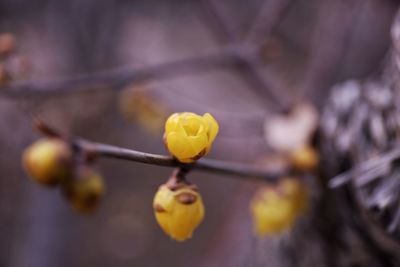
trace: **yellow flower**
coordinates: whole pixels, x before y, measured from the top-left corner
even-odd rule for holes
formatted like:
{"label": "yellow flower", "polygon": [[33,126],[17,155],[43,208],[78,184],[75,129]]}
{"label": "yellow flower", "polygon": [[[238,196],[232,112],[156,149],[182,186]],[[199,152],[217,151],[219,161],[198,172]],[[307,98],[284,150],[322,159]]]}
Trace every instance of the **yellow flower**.
{"label": "yellow flower", "polygon": [[29,146],[23,153],[22,162],[24,168],[29,175],[36,181],[41,184],[49,186],[53,186],[69,177],[71,173],[72,152],[70,147],[62,140],[54,138],[46,138],[38,141]]}
{"label": "yellow flower", "polygon": [[255,233],[261,237],[270,234],[280,233],[290,228],[294,223],[299,214],[303,212],[307,205],[307,193],[304,187],[298,179],[286,177],[276,186],[265,186],[257,191],[250,205],[250,209],[253,217]]}
{"label": "yellow flower", "polygon": [[97,208],[100,201],[104,194],[105,188],[102,176],[94,170],[88,167],[84,166],[80,166],[77,171],[77,175],[71,179],[69,179],[64,183],[62,184],[63,188],[63,192],[66,197],[69,201],[72,207],[77,211],[81,213],[93,213]]}
{"label": "yellow flower", "polygon": [[188,163],[195,161],[209,152],[212,144],[218,132],[219,128],[218,124],[214,118],[208,113],[206,113],[202,116],[188,112],[181,113],[173,113],[168,119],[165,124],[165,128],[164,141],[170,153],[181,162]]}
{"label": "yellow flower", "polygon": [[199,193],[187,187],[180,188],[174,191],[169,189],[167,185],[161,185],[153,200],[153,207],[156,219],[158,223],[167,235],[178,241],[183,241],[191,237],[194,230],[201,222],[204,216],[204,207],[201,196]]}
{"label": "yellow flower", "polygon": [[319,157],[318,153],[314,148],[309,145],[305,145],[293,151],[289,154],[290,160],[294,168],[301,171],[307,171],[315,169],[318,166],[319,162]]}

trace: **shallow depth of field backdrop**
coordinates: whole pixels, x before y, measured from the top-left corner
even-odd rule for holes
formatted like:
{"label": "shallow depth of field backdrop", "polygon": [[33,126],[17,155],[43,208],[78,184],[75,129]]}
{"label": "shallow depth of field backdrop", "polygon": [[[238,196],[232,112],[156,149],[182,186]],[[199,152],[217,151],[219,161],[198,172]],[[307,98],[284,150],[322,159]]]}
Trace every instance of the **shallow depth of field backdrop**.
{"label": "shallow depth of field backdrop", "polygon": [[[232,179],[224,175],[193,171],[188,178],[200,187],[206,209],[205,219],[191,239],[183,243],[174,242],[161,231],[154,218],[151,201],[159,185],[166,180],[172,169],[113,159],[101,159],[97,165],[105,179],[107,193],[95,215],[83,216],[72,211],[58,190],[48,190],[32,182],[22,170],[20,160],[23,149],[40,136],[32,128],[31,115],[36,115],[66,133],[101,142],[158,154],[168,154],[162,141],[163,131],[151,111],[141,109],[124,111],[121,96],[129,88],[143,90],[144,99],[157,106],[156,111],[166,115],[178,111],[211,112],[220,123],[220,132],[208,157],[222,160],[252,163],[271,152],[264,137],[264,120],[274,115],[280,102],[307,101],[323,109],[333,85],[349,79],[378,78],[392,56],[390,52],[397,45],[390,33],[399,2],[392,0],[262,0],[159,1],[56,0],[0,0],[0,33],[12,33],[16,39],[15,62],[7,63],[15,74],[0,90],[0,266],[14,267],[113,266],[270,266],[398,266],[389,253],[373,251],[378,245],[363,244],[364,239],[337,241],[352,230],[339,231],[342,221],[330,218],[340,209],[328,195],[334,194],[319,177],[313,177],[309,183],[312,198],[317,204],[328,203],[318,219],[295,226],[294,231],[262,239],[255,238],[248,206],[253,193],[262,183],[249,179]],[[49,88],[41,81],[67,79],[93,73],[85,79]],[[55,93],[26,93],[18,84],[33,84]],[[141,73],[143,80],[135,81],[136,70],[146,69],[150,74]],[[145,68],[180,61],[152,72]],[[26,67],[22,76],[19,69]],[[278,102],[270,92],[275,92]]]}

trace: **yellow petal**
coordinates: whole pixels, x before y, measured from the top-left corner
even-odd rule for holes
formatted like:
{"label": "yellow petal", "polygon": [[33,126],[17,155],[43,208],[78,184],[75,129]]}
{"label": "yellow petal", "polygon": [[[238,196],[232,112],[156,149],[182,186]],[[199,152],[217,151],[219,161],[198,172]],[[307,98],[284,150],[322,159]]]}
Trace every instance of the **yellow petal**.
{"label": "yellow petal", "polygon": [[166,135],[166,142],[169,152],[174,156],[180,161],[186,160],[191,158],[195,156],[197,154],[192,145],[190,140],[189,139],[186,135],[179,133],[173,132]]}
{"label": "yellow petal", "polygon": [[194,113],[190,112],[184,112],[180,113],[180,116],[182,120],[189,120],[191,119],[200,117],[200,116]]}
{"label": "yellow petal", "polygon": [[209,144],[211,145],[217,135],[219,130],[219,126],[217,122],[211,114],[207,113],[206,112],[203,116],[203,117],[207,122],[209,125]]}
{"label": "yellow petal", "polygon": [[190,137],[188,139],[194,153],[195,154],[191,157],[195,157],[201,152],[208,147],[208,139],[206,134],[202,134],[204,135],[201,135]]}
{"label": "yellow petal", "polygon": [[180,118],[179,113],[174,113],[168,118],[165,124],[165,132],[168,133],[172,132],[173,131],[179,130],[178,127]]}
{"label": "yellow petal", "polygon": [[180,122],[185,130],[186,134],[189,136],[194,136],[205,133],[208,129],[208,125],[207,125],[202,117],[198,115],[190,113],[191,114],[185,114]]}
{"label": "yellow petal", "polygon": [[189,112],[184,112],[182,113],[176,113],[171,115],[166,122],[164,136],[167,147],[170,153],[180,161],[185,163],[192,162],[205,154],[210,150],[212,142],[214,141],[219,129],[218,124],[212,116],[208,112],[202,116]]}

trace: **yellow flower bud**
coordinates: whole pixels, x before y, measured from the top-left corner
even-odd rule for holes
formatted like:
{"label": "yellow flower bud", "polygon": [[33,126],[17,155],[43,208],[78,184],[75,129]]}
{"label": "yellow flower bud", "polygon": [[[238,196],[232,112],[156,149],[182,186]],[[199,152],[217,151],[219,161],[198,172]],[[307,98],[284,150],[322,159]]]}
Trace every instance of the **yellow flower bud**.
{"label": "yellow flower bud", "polygon": [[312,170],[316,168],[319,162],[319,156],[317,152],[314,148],[309,145],[305,145],[305,146],[299,148],[291,152],[289,156],[292,164],[295,169],[302,171],[307,171]]}
{"label": "yellow flower bud", "polygon": [[178,241],[183,241],[191,237],[194,230],[201,222],[204,216],[204,207],[201,196],[199,193],[187,187],[178,188],[174,191],[169,189],[167,185],[161,185],[153,200],[153,207],[156,219],[158,223],[167,235]]}
{"label": "yellow flower bud", "polygon": [[70,146],[63,141],[55,138],[48,139],[46,138],[38,141],[29,146],[24,152],[22,158],[22,164],[27,173],[37,182],[44,185],[53,186],[61,182],[69,177],[71,173],[72,152]]}
{"label": "yellow flower bud", "polygon": [[77,175],[71,179],[68,179],[63,185],[63,191],[66,197],[70,202],[71,206],[77,211],[83,213],[92,213],[96,210],[101,199],[104,194],[105,189],[103,180],[101,176],[97,172],[92,169],[88,167],[81,166],[77,171]]}
{"label": "yellow flower bud", "polygon": [[202,116],[188,112],[184,112],[182,113],[175,113],[170,116],[166,122],[165,127],[164,141],[170,153],[181,162],[188,163],[195,161],[209,152],[213,142],[219,130],[219,126],[215,119],[208,113],[206,113]]}
{"label": "yellow flower bud", "polygon": [[275,186],[270,185],[259,189],[256,193],[250,205],[250,208],[254,223],[255,233],[261,237],[266,235],[280,233],[290,228],[294,223],[299,214],[303,212],[307,205],[307,193],[304,187],[298,179],[288,177],[283,179],[279,184]]}

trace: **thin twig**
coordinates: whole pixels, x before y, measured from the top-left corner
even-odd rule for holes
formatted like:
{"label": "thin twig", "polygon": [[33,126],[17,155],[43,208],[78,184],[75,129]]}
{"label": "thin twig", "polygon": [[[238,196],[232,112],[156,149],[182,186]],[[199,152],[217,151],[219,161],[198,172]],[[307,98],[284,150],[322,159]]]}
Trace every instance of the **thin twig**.
{"label": "thin twig", "polygon": [[157,78],[157,79],[194,72],[212,70],[224,67],[236,67],[240,62],[245,76],[252,86],[256,87],[257,91],[271,103],[270,107],[276,111],[286,110],[289,105],[286,100],[287,97],[281,94],[282,89],[274,80],[271,76],[261,72],[262,62],[256,57],[260,48],[240,42],[240,37],[225,16],[212,0],[204,0],[203,3],[216,22],[226,38],[229,42],[226,48],[218,53],[164,63],[158,65],[141,68],[122,68],[71,77],[62,79],[38,81],[33,81],[25,83],[14,84],[1,88],[0,93],[0,97],[18,98],[35,97],[55,96],[68,93],[112,89],[119,89],[130,83]]}
{"label": "thin twig", "polygon": [[159,166],[172,167],[183,167],[194,170],[194,169],[204,171],[229,175],[229,177],[250,178],[258,180],[267,181],[271,182],[276,181],[281,177],[289,174],[289,171],[280,173],[275,173],[262,168],[247,164],[232,162],[228,162],[209,159],[201,159],[194,163],[185,164],[179,162],[170,156],[147,153],[110,145],[93,142],[81,139],[74,140],[74,144],[83,150],[89,150],[94,156],[121,159]]}
{"label": "thin twig", "polygon": [[141,68],[122,68],[99,72],[91,74],[87,74],[61,79],[29,82],[22,84],[16,84],[1,88],[0,92],[0,96],[14,98],[37,97],[59,95],[65,93],[77,92],[117,88],[121,88],[125,85],[134,82],[157,78],[169,77],[186,73],[202,71],[206,71],[228,66],[233,66],[237,60],[235,54],[236,50],[230,49],[226,49],[218,53],[180,60],[164,63],[158,65]]}
{"label": "thin twig", "polygon": [[257,16],[256,17],[255,21],[247,34],[246,41],[250,42],[251,41],[259,43],[263,43],[268,36],[270,36],[274,28],[278,23],[283,16],[283,15],[288,8],[292,2],[291,0],[265,0]]}
{"label": "thin twig", "polygon": [[302,92],[317,106],[321,107],[325,102],[320,100],[328,98],[325,96],[331,91],[328,90],[338,77],[339,71],[342,67],[341,64],[350,41],[354,34],[355,25],[360,18],[362,13],[360,13],[362,5],[368,5],[367,1],[357,0],[350,1],[322,1],[319,8],[317,21],[315,24],[315,28],[313,33],[311,49],[312,53],[307,68],[306,79],[306,84]]}
{"label": "thin twig", "polygon": [[260,48],[240,41],[240,37],[224,15],[212,0],[205,0],[202,2],[206,5],[209,12],[215,19],[221,30],[230,43],[219,53],[181,60],[159,64],[159,65],[142,68],[122,68],[71,77],[62,79],[39,81],[33,81],[25,83],[13,84],[0,90],[0,97],[18,98],[51,96],[76,92],[122,88],[129,83],[158,78],[169,77],[180,74],[216,69],[223,67],[234,67],[241,63],[242,69],[246,79],[256,91],[270,102],[270,108],[278,112],[287,110],[290,105],[288,102],[287,96],[282,94],[283,89],[273,78],[262,71],[262,63],[257,56]]}
{"label": "thin twig", "polygon": [[[233,27],[232,21],[227,18],[220,5],[217,4],[215,0],[203,0],[202,2],[203,6],[213,22],[215,22],[217,30],[223,35],[226,45],[233,47],[240,62],[242,67],[241,69],[245,79],[256,93],[268,100],[271,109],[278,112],[286,112],[291,105],[288,96],[283,94],[284,90],[281,85],[277,83],[273,77],[262,71],[263,64],[259,58],[259,54],[260,46],[255,47],[249,43],[243,42],[240,37],[238,30]],[[279,16],[277,18],[270,21],[267,27],[272,28],[277,23]]]}
{"label": "thin twig", "polygon": [[227,43],[236,43],[240,41],[240,37],[237,31],[231,22],[226,16],[226,15],[222,10],[220,6],[215,1],[211,0],[202,0],[202,6],[205,10],[207,15],[210,19],[205,20],[214,22],[215,27],[211,27],[219,32],[218,36],[223,36],[224,42]]}
{"label": "thin twig", "polygon": [[241,59],[244,66],[242,70],[244,77],[250,85],[255,90],[257,94],[267,99],[273,105],[269,106],[275,111],[280,112],[287,112],[292,105],[291,101],[289,97],[285,92],[285,88],[282,88],[282,85],[276,81],[276,79],[272,77],[272,75],[267,72],[262,70],[263,64],[258,58],[253,57],[249,54],[250,55],[244,56]]}

